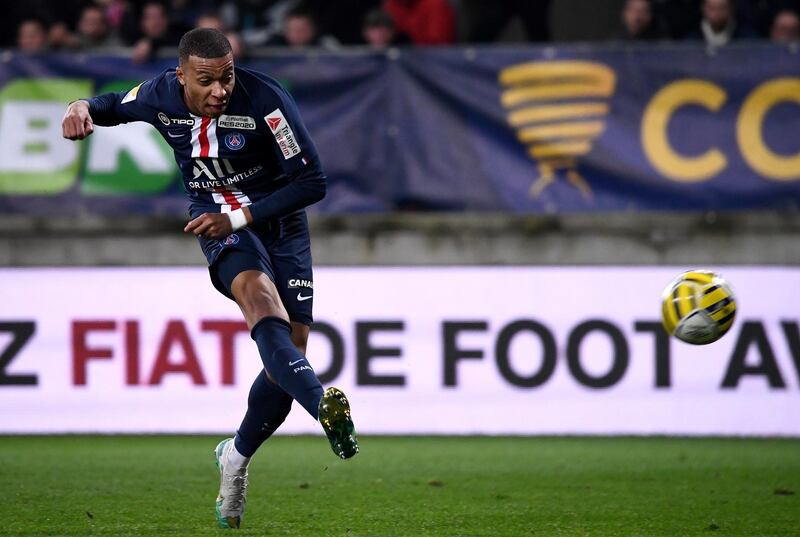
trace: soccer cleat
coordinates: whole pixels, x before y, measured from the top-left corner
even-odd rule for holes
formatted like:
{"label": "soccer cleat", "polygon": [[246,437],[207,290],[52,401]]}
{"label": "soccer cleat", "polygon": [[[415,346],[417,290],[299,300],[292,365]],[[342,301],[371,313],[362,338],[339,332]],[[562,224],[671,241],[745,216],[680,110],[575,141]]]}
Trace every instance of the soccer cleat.
{"label": "soccer cleat", "polygon": [[227,452],[232,446],[233,438],[229,438],[220,442],[215,449],[216,464],[220,473],[220,488],[216,503],[216,516],[219,527],[227,529],[239,529],[245,506],[248,481],[247,467],[238,471],[226,469]]}
{"label": "soccer cleat", "polygon": [[350,405],[344,393],[335,387],[329,387],[324,393],[318,407],[318,416],[334,453],[342,459],[349,459],[359,452],[358,443],[355,436],[355,428],[351,418]]}

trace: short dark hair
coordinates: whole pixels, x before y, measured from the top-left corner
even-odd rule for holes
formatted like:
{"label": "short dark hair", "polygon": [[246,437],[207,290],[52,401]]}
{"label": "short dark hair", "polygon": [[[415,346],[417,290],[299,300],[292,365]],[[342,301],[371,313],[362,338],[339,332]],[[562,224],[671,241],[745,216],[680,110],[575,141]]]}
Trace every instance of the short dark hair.
{"label": "short dark hair", "polygon": [[395,21],[391,14],[380,8],[376,8],[367,13],[365,17],[363,26],[366,28],[371,27],[383,27],[393,29],[395,29]]}
{"label": "short dark hair", "polygon": [[209,28],[196,28],[185,33],[182,37],[179,43],[178,50],[179,61],[182,63],[187,62],[190,56],[196,56],[202,58],[217,58],[225,56],[232,51],[230,43],[224,34],[218,30]]}
{"label": "short dark hair", "polygon": [[310,20],[312,24],[316,26],[317,22],[314,12],[311,8],[304,3],[302,3],[297,6],[291,9],[286,12],[284,17],[285,19],[292,18],[305,18]]}

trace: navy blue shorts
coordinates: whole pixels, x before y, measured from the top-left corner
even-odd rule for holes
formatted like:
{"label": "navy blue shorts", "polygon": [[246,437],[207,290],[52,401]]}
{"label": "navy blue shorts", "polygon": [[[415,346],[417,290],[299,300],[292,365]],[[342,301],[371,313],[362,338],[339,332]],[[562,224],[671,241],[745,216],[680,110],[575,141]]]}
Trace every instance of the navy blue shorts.
{"label": "navy blue shorts", "polygon": [[[208,261],[211,280],[216,289],[232,300],[231,285],[235,276],[246,270],[257,270],[265,273],[274,283],[291,320],[309,325],[313,322],[313,277],[309,230],[305,211],[301,210],[275,221],[252,225],[241,229],[220,241],[197,237]],[[203,213],[199,212],[192,217]]]}

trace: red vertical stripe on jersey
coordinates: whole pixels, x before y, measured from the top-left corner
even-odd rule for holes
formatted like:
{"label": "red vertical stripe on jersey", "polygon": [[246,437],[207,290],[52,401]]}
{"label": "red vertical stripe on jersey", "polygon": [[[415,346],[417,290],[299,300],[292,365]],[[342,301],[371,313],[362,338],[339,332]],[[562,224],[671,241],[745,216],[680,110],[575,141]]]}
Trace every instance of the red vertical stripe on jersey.
{"label": "red vertical stripe on jersey", "polygon": [[231,206],[231,210],[235,210],[241,208],[242,204],[234,193],[224,189],[224,188],[219,187],[215,188],[215,192],[221,194],[227,205]]}
{"label": "red vertical stripe on jersey", "polygon": [[198,136],[198,140],[200,144],[200,157],[209,157],[209,152],[210,146],[208,138],[208,127],[212,118],[206,117],[202,117],[200,131]]}
{"label": "red vertical stripe on jersey", "polygon": [[226,202],[230,205],[232,210],[238,209],[242,207],[241,203],[238,200],[236,196],[232,193],[223,189],[219,189],[218,192],[222,194]]}

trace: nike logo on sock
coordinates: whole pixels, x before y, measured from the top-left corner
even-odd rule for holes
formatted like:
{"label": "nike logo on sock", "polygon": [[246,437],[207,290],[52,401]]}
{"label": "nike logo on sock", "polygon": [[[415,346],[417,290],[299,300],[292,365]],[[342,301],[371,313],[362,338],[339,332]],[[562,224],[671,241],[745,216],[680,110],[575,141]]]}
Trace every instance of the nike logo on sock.
{"label": "nike logo on sock", "polygon": [[292,366],[306,359],[304,358],[302,358],[293,362],[289,362],[289,366]]}

